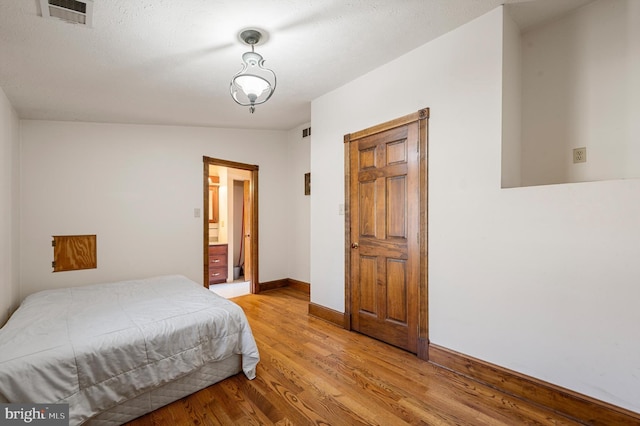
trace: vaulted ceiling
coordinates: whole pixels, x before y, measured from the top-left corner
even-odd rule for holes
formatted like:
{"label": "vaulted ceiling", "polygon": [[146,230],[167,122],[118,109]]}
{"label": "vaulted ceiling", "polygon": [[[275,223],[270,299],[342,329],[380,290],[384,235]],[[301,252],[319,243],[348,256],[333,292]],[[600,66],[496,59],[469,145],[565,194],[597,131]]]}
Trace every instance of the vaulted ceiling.
{"label": "vaulted ceiling", "polygon": [[[0,5],[0,85],[21,118],[30,119],[208,126],[238,128],[291,129],[310,120],[310,104],[312,100],[397,57],[505,3],[527,5],[534,13],[515,9],[524,23],[528,18],[543,19],[552,3],[556,9],[571,9],[589,0],[271,0],[251,1],[227,0],[94,0],[92,27],[41,17],[39,0],[1,0]],[[238,32],[248,27],[257,27],[268,32],[268,40],[255,48],[278,75],[278,86],[271,100],[257,107],[254,114],[234,103],[229,94],[229,80],[240,68],[242,53],[249,49],[238,40]]]}

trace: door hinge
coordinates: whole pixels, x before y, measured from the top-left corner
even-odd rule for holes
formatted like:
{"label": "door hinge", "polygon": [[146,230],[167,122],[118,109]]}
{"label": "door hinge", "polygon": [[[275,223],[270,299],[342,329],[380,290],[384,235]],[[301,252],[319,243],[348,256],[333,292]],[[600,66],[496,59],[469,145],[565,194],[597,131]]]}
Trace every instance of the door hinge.
{"label": "door hinge", "polygon": [[52,243],[52,247],[56,247],[56,240],[52,240],[51,245]]}
{"label": "door hinge", "polygon": [[52,261],[52,268],[55,268],[56,266],[56,261]]}

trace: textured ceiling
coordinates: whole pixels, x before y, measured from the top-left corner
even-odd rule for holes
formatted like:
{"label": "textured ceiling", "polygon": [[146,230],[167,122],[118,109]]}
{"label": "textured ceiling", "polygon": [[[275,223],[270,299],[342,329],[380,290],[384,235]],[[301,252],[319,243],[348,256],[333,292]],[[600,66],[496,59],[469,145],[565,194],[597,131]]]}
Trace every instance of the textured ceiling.
{"label": "textured ceiling", "polygon": [[[39,0],[0,0],[0,84],[21,118],[51,120],[190,125],[241,128],[290,129],[309,121],[311,100],[505,3],[522,3],[528,0],[269,0],[253,1],[219,0],[95,0],[92,28],[40,17]],[[278,87],[270,101],[257,107],[255,114],[234,103],[229,94],[229,80],[240,68],[241,54],[248,49],[237,38],[239,30],[255,26],[268,31],[269,39],[256,48],[278,76]],[[556,4],[584,3],[586,0],[550,0]]]}

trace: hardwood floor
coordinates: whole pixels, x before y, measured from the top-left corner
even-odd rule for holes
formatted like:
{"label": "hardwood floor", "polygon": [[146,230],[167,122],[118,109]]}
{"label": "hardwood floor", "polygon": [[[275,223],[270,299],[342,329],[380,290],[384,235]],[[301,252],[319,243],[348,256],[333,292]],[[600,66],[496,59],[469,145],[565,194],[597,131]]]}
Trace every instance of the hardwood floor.
{"label": "hardwood floor", "polygon": [[548,409],[530,404],[418,359],[412,354],[359,334],[341,329],[325,321],[308,316],[308,295],[290,288],[284,288],[255,295],[242,296],[234,299],[245,311],[253,330],[261,355],[256,379],[251,381],[239,374],[128,423],[129,426],[160,425],[402,425],[575,425],[579,424]]}

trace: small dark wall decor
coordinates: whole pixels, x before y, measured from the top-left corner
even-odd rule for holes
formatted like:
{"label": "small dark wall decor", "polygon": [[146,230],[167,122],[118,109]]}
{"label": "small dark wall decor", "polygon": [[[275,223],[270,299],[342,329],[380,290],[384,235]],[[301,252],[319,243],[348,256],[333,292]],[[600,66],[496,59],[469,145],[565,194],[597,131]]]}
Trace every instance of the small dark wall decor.
{"label": "small dark wall decor", "polygon": [[311,187],[311,176],[310,171],[309,173],[305,173],[304,178],[304,191],[305,195],[310,195]]}

